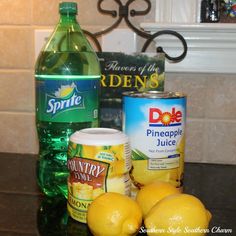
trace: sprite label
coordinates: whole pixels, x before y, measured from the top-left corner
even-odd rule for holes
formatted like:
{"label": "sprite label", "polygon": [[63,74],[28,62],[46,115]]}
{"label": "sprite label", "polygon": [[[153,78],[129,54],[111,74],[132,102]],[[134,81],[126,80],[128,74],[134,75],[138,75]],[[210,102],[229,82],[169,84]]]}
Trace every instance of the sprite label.
{"label": "sprite label", "polygon": [[98,117],[98,94],[99,82],[100,76],[65,76],[49,75],[36,75],[36,104],[37,108],[36,111],[37,119],[41,121],[56,122],[91,122]]}

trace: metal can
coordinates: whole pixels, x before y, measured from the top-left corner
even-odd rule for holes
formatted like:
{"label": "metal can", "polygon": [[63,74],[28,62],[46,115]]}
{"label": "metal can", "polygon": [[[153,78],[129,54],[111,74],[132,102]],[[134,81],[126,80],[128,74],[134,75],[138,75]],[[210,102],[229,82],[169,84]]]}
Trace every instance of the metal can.
{"label": "metal can", "polygon": [[123,94],[123,130],[128,136],[130,140],[132,152],[132,168],[130,174],[132,181],[132,196],[135,196],[137,192],[141,187],[157,180],[168,182],[177,187],[182,189],[183,183],[184,159],[185,137],[186,107],[186,96],[183,94],[175,92],[167,92],[150,91],[146,92],[128,92]]}
{"label": "metal can", "polygon": [[118,130],[106,128],[90,128],[86,129],[83,129],[74,133],[70,138],[68,149],[68,157],[67,164],[70,174],[68,180],[68,201],[67,208],[70,216],[79,222],[86,223],[87,209],[93,200],[104,192],[117,192],[129,196],[131,189],[131,182],[129,174],[131,167],[131,151],[128,138],[125,134]]}

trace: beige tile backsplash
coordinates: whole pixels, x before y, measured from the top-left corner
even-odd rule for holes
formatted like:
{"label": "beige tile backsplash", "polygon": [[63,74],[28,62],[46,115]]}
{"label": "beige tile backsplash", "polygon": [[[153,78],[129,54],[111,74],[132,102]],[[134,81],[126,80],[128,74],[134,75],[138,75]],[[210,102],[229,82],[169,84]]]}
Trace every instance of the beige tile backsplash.
{"label": "beige tile backsplash", "polygon": [[0,133],[1,137],[0,142],[0,148],[1,152],[26,153],[37,153],[38,147],[36,138],[35,123],[35,117],[34,113],[26,112],[0,112]]}
{"label": "beige tile backsplash", "polygon": [[[215,119],[229,119],[236,120],[236,75],[217,75],[213,76],[207,80],[207,89],[206,91],[208,95],[208,98],[206,102],[208,108],[206,111],[206,115],[208,118]],[[235,154],[235,159],[236,157],[236,152]],[[235,139],[236,141],[236,136]]]}
{"label": "beige tile backsplash", "polygon": [[[31,28],[23,26],[24,27],[10,26],[0,26],[0,69],[31,69],[33,65],[32,56],[34,47],[33,40],[33,31]],[[1,11],[0,9],[0,13],[1,15]]]}
{"label": "beige tile backsplash", "polygon": [[165,86],[166,90],[173,91],[177,91],[185,93],[188,97],[187,101],[188,105],[187,111],[188,115],[188,117],[195,118],[204,118],[205,116],[206,106],[206,87],[207,75],[199,74],[193,73],[195,74],[185,73],[167,73],[166,78],[166,82]]}
{"label": "beige tile backsplash", "polygon": [[[0,0],[0,86],[1,90],[0,95],[0,152],[25,153],[38,153],[37,137],[35,127],[35,122],[34,105],[35,101],[34,94],[34,78],[33,74],[34,62],[34,29],[52,27],[58,22],[58,4],[61,0],[16,0],[12,1],[4,0]],[[188,96],[186,147],[186,160],[192,162],[203,162],[236,164],[236,74],[228,74],[177,73],[166,73],[166,90],[179,91],[186,93]],[[83,28],[105,28],[116,20],[108,16],[103,16],[97,12],[96,5],[97,1],[93,0],[79,0],[79,20]],[[148,16],[142,17],[138,17],[132,20],[137,26],[141,22],[154,20],[155,7]],[[112,1],[104,1],[104,8],[112,10],[117,8]],[[134,9],[136,4],[141,4],[145,7],[144,1],[137,1],[132,5]],[[155,0],[151,2],[155,5]],[[121,27],[125,27],[124,22]]]}
{"label": "beige tile backsplash", "polygon": [[31,23],[31,1],[27,0],[15,0],[11,1],[7,0],[1,0],[0,3],[0,13],[1,11],[0,18],[0,24],[13,25],[30,25]]}
{"label": "beige tile backsplash", "polygon": [[60,1],[61,0],[49,0],[51,1],[45,0],[31,0],[32,8],[32,24],[35,25],[43,26],[54,25],[56,24],[59,18],[58,15],[58,5]]}
{"label": "beige tile backsplash", "polygon": [[200,120],[194,120],[190,118],[187,119],[186,130],[186,141],[185,160],[188,162],[203,162],[204,158],[204,121]]}
{"label": "beige tile backsplash", "polygon": [[34,87],[33,72],[27,71],[19,71],[15,70],[3,71],[0,70],[0,86],[1,90],[0,97],[0,107],[1,111],[22,112],[33,112],[34,110],[35,99],[34,98]]}

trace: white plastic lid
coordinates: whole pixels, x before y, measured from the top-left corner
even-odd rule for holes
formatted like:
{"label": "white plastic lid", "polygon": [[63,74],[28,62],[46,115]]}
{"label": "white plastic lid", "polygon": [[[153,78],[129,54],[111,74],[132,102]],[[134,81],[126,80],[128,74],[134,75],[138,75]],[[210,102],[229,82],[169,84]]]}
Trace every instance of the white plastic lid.
{"label": "white plastic lid", "polygon": [[70,140],[74,143],[86,145],[100,146],[109,145],[116,145],[128,143],[128,137],[122,132],[118,130],[109,128],[87,128],[76,132],[70,136]]}

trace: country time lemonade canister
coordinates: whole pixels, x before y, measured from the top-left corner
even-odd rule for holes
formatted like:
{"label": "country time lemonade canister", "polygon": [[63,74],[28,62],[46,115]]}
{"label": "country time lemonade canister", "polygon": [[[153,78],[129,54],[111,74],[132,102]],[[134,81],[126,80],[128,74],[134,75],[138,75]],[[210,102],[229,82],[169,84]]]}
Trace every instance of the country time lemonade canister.
{"label": "country time lemonade canister", "polygon": [[104,128],[89,128],[87,129],[83,129],[74,133],[70,138],[68,149],[68,159],[67,164],[70,174],[68,180],[68,202],[67,206],[69,214],[72,218],[80,222],[86,223],[87,209],[91,202],[98,196],[105,192],[116,192],[130,196],[131,185],[131,181],[129,176],[129,172],[131,168],[131,152],[128,137],[120,131],[114,129]]}
{"label": "country time lemonade canister", "polygon": [[130,92],[124,93],[123,102],[123,129],[129,138],[130,140],[132,152],[132,169],[130,173],[132,181],[132,196],[135,196],[139,188],[152,182],[157,180],[169,182],[178,188],[182,189],[183,183],[185,136],[186,104],[186,96],[180,93],[170,92],[164,92],[151,91],[147,92]]}

